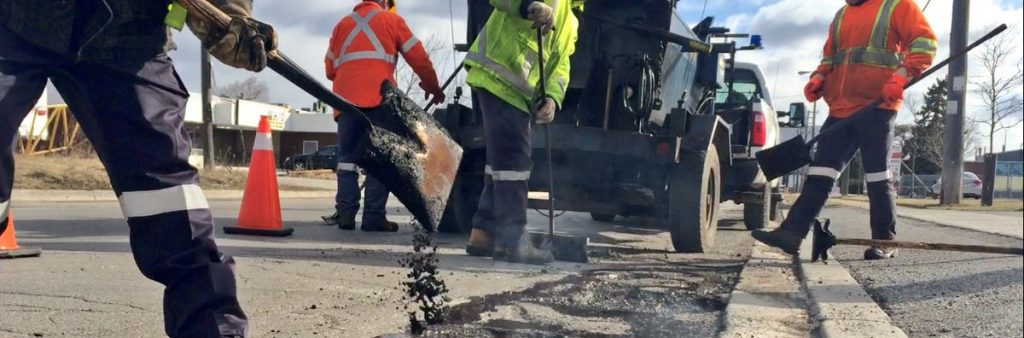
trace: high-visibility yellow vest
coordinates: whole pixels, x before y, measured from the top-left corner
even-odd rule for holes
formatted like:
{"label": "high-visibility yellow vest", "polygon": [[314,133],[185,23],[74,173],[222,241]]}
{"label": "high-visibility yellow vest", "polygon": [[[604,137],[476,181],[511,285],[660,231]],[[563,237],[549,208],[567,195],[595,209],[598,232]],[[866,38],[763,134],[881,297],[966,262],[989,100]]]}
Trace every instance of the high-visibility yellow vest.
{"label": "high-visibility yellow vest", "polygon": [[533,102],[545,95],[552,98],[560,107],[569,84],[570,74],[570,57],[574,53],[579,23],[572,11],[572,0],[545,0],[554,10],[555,30],[544,38],[544,58],[547,83],[542,94],[539,89],[538,44],[535,30],[532,26],[532,22],[520,16],[520,7],[525,0],[489,0],[495,9],[466,56],[465,62],[469,69],[466,82],[474,88],[486,90],[522,111],[531,114]]}

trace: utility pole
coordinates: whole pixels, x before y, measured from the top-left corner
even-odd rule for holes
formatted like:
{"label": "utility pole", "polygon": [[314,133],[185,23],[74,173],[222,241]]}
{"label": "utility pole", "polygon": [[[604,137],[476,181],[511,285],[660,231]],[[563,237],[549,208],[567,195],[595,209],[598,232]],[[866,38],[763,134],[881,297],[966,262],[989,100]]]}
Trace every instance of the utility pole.
{"label": "utility pole", "polygon": [[[963,132],[966,112],[965,107],[967,76],[967,57],[962,57],[951,61],[948,77],[949,93],[947,101],[946,127],[944,131],[944,160],[942,166],[942,183],[941,204],[945,205],[962,203],[963,143]],[[955,55],[966,48],[968,35],[968,23],[970,4],[970,0],[953,0],[953,13],[950,42],[950,55]]]}
{"label": "utility pole", "polygon": [[211,90],[212,80],[211,82],[212,73],[209,50],[204,46],[201,50],[201,82],[203,134],[203,158],[204,168],[208,170],[214,168],[215,164],[213,146],[214,148],[213,135],[214,127],[213,122],[211,98]]}

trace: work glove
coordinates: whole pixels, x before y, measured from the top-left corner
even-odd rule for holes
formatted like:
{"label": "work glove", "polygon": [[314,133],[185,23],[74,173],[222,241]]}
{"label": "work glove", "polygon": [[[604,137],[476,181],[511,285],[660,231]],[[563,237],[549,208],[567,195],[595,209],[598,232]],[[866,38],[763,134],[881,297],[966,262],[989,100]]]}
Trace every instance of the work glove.
{"label": "work glove", "polygon": [[895,72],[892,77],[883,85],[883,97],[886,104],[891,104],[901,100],[904,98],[904,88],[908,82],[907,77]]}
{"label": "work glove", "polygon": [[443,103],[445,101],[446,97],[445,93],[441,89],[440,87],[435,84],[433,85],[429,85],[421,81],[419,85],[424,92],[424,101],[429,99],[429,103],[435,105]]}
{"label": "work glove", "polygon": [[554,23],[553,9],[548,5],[539,1],[535,1],[529,5],[527,11],[529,20],[533,21],[533,29],[541,29],[543,35],[547,35],[552,30]]}
{"label": "work glove", "polygon": [[197,16],[190,15],[188,19],[188,26],[209,50],[212,55],[225,64],[233,67],[246,69],[255,72],[262,71],[267,65],[268,55],[277,49],[278,43],[277,35],[272,26],[251,18],[251,2],[238,0],[211,1],[220,9],[231,17],[231,21],[227,30],[214,27],[204,22]]}
{"label": "work glove", "polygon": [[536,124],[547,124],[552,122],[555,116],[557,105],[553,99],[549,97],[547,97],[537,105],[534,115],[536,120]]}
{"label": "work glove", "polygon": [[822,75],[814,74],[805,86],[804,91],[804,95],[808,102],[814,102],[821,99],[823,90],[824,78]]}

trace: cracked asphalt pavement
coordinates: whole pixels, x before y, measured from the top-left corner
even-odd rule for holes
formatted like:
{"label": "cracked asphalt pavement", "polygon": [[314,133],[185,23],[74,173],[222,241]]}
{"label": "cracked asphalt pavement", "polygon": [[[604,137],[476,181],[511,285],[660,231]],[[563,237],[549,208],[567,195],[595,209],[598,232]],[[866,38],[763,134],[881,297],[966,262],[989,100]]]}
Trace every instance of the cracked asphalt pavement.
{"label": "cracked asphalt pavement", "polygon": [[[638,225],[638,220],[620,218],[610,223],[594,222],[587,214],[567,213],[555,221],[557,231],[590,237],[592,264],[558,263],[542,267],[505,263],[464,255],[465,235],[438,234],[434,241],[439,245],[440,271],[450,290],[453,308],[447,325],[432,328],[428,335],[491,336],[642,336],[651,337],[712,336],[720,329],[723,308],[753,243],[738,220],[740,209],[726,202],[714,252],[703,254],[678,254],[671,251],[671,241],[666,230]],[[363,337],[405,333],[409,329],[400,284],[406,274],[397,261],[411,252],[413,230],[407,225],[411,219],[396,203],[389,204],[390,217],[404,225],[399,233],[372,233],[339,230],[321,223],[319,217],[330,212],[334,202],[328,199],[282,200],[285,223],[296,231],[290,238],[233,237],[216,232],[222,250],[236,257],[240,299],[250,318],[250,334],[255,337]],[[117,203],[15,203],[13,207],[20,245],[44,248],[43,257],[0,261],[0,337],[105,336],[163,337],[161,286],[141,276],[130,255],[127,230]],[[233,225],[239,201],[211,201],[218,226]],[[545,228],[546,219],[530,210],[530,223]]]}

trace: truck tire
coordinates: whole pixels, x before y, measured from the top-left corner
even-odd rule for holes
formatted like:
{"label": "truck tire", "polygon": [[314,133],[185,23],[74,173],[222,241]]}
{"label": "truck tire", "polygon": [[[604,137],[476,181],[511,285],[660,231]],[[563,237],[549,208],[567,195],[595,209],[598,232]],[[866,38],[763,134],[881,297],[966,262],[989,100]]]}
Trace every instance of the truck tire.
{"label": "truck tire", "polygon": [[770,221],[771,215],[771,189],[766,187],[757,193],[761,194],[757,199],[757,201],[748,202],[743,204],[743,218],[746,229],[751,230],[764,229]]}
{"label": "truck tire", "polygon": [[677,252],[689,252],[694,253],[709,252],[713,248],[719,215],[721,192],[721,168],[716,147],[712,144],[704,154],[692,151],[684,151],[679,164],[674,165],[670,172],[668,186],[669,194],[668,209],[668,218],[673,246]]}
{"label": "truck tire", "polygon": [[615,219],[616,215],[615,214],[595,213],[591,212],[590,214],[592,218],[594,221],[603,222],[611,222]]}

